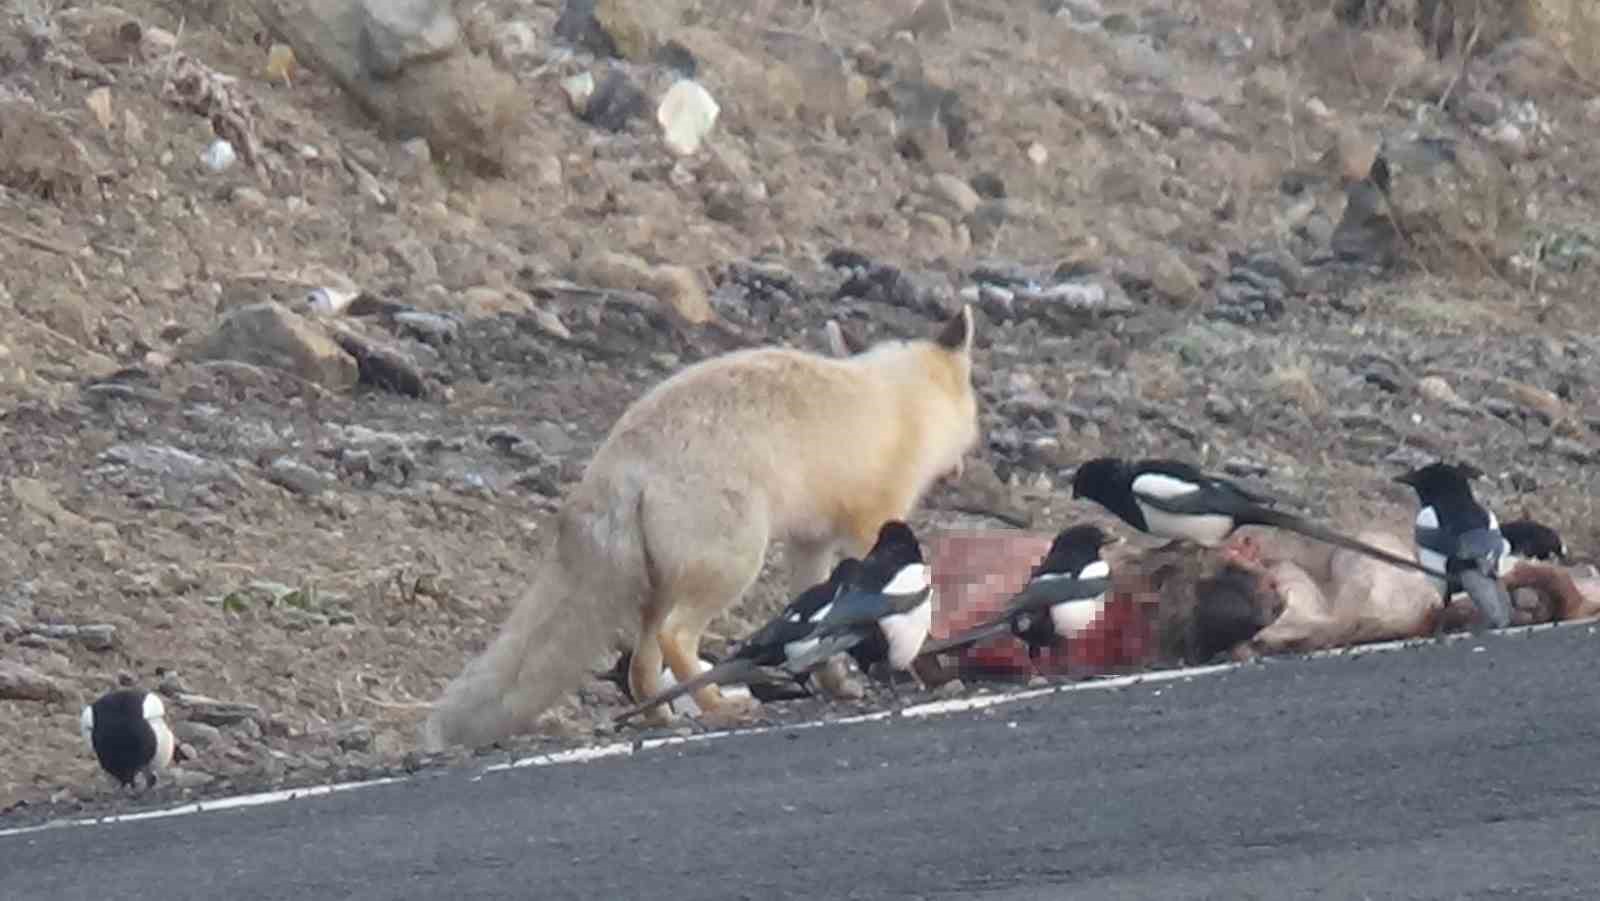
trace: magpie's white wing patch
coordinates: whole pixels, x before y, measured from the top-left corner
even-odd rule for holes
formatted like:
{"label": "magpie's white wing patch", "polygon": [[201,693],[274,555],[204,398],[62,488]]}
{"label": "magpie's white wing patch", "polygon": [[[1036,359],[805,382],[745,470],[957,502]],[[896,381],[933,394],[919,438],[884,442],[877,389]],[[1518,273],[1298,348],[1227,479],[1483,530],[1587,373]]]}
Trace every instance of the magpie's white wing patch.
{"label": "magpie's white wing patch", "polygon": [[1415,527],[1425,529],[1439,529],[1439,521],[1435,508],[1430,505],[1421,508],[1418,512],[1415,519]]}
{"label": "magpie's white wing patch", "polygon": [[1151,472],[1139,475],[1132,482],[1131,489],[1135,495],[1141,495],[1160,500],[1167,500],[1198,492],[1201,487],[1195,483],[1160,473]]}
{"label": "magpie's white wing patch", "polygon": [[1097,559],[1083,567],[1078,574],[1079,580],[1088,580],[1109,578],[1110,568],[1106,561]]}
{"label": "magpie's white wing patch", "polygon": [[[815,623],[820,622],[826,617],[833,607],[833,603],[829,602],[821,607],[810,617],[809,622]],[[799,621],[797,616],[794,621]]]}
{"label": "magpie's white wing patch", "polygon": [[85,706],[82,711],[80,717],[80,732],[84,741],[92,744],[92,735],[94,724],[94,715],[92,706]]}
{"label": "magpie's white wing patch", "polygon": [[929,584],[929,569],[924,563],[914,563],[901,568],[884,588],[883,593],[889,595],[906,595],[918,593],[927,588]]}

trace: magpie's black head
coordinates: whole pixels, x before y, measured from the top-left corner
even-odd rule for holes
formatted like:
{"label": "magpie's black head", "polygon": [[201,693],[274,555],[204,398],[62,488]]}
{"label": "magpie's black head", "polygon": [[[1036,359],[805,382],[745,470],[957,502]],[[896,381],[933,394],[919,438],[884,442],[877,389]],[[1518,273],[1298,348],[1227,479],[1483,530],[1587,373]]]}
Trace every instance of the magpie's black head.
{"label": "magpie's black head", "polygon": [[1085,498],[1106,504],[1127,491],[1128,484],[1131,480],[1127,463],[1119,457],[1100,457],[1084,462],[1077,468],[1073,480],[1073,498]]}
{"label": "magpie's black head", "polygon": [[868,555],[874,562],[880,562],[886,565],[901,566],[923,562],[920,545],[913,531],[904,521],[890,520],[881,526],[875,543]]}
{"label": "magpie's black head", "polygon": [[1562,561],[1567,557],[1567,551],[1563,540],[1556,530],[1530,519],[1523,519],[1501,524],[1500,534],[1509,544],[1514,555],[1531,559]]}
{"label": "magpie's black head", "polygon": [[1425,505],[1439,499],[1454,497],[1472,497],[1470,480],[1482,476],[1483,472],[1470,464],[1453,464],[1437,461],[1395,477],[1393,481],[1411,486]]}
{"label": "magpie's black head", "polygon": [[1114,537],[1095,525],[1081,525],[1064,529],[1056,535],[1046,556],[1034,574],[1046,572],[1059,573],[1079,573],[1086,566],[1098,559],[1101,548],[1119,542],[1120,538]]}
{"label": "magpie's black head", "polygon": [[858,559],[851,557],[845,557],[836,564],[829,577],[828,584],[832,589],[837,589],[854,581],[860,572],[863,563]]}

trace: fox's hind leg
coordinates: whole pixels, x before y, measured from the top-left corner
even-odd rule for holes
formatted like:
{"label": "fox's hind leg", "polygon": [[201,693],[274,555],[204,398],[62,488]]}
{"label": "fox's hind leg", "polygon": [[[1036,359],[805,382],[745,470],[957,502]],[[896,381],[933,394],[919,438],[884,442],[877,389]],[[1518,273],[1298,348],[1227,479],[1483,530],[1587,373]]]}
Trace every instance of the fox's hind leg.
{"label": "fox's hind leg", "polygon": [[[665,616],[665,607],[653,599],[645,608],[629,666],[628,675],[629,690],[636,703],[652,697],[661,692],[661,673],[663,662],[663,648],[661,638],[661,629]],[[653,708],[641,715],[649,725],[665,725],[670,719],[670,708],[664,705]]]}
{"label": "fox's hind leg", "polygon": [[[661,587],[667,595],[669,613],[661,630],[661,647],[667,664],[679,681],[687,681],[700,673],[699,656],[701,638],[712,620],[735,605],[757,579],[765,555],[766,535],[747,532],[741,537],[726,536],[713,547],[704,547],[696,559],[684,561]],[[751,700],[732,700],[724,697],[716,685],[707,685],[691,694],[703,713],[735,713],[755,705]]]}

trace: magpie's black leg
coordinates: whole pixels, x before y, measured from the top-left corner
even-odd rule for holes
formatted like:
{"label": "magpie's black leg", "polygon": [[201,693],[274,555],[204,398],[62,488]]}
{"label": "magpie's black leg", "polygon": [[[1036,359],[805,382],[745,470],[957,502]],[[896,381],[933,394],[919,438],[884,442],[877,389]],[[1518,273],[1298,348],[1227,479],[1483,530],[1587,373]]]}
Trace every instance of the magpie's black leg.
{"label": "magpie's black leg", "polygon": [[1451,592],[1447,586],[1443,591],[1443,595],[1440,612],[1434,623],[1431,638],[1435,643],[1443,643],[1445,635],[1445,619],[1450,604]]}

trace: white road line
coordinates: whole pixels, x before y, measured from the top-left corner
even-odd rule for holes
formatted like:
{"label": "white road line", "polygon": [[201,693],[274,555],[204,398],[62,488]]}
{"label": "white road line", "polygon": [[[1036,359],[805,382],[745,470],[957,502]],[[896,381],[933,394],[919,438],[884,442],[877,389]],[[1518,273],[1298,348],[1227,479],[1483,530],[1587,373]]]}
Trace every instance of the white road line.
{"label": "white road line", "polygon": [[[1191,679],[1233,671],[1252,663],[1228,663],[1147,672],[967,698],[928,702],[901,709],[790,724],[726,730],[590,746],[524,757],[510,762],[486,766],[471,781],[479,781],[488,773],[514,769],[583,763],[614,757],[624,757],[671,746],[779,731],[796,731],[828,726],[844,726],[906,718],[921,718],[976,710],[1054,695]],[[377,779],[218,798],[165,809],[100,817],[57,820],[34,826],[0,830],[0,838],[68,827],[102,825],[274,804],[404,781],[408,777],[388,777]],[[1305,654],[1262,658],[1269,661],[1337,657],[1351,657],[1431,645],[1441,640],[1448,643],[1490,636],[1505,637],[1524,636],[1551,629],[1586,625],[1591,635],[1597,631],[1597,618],[1492,630],[1477,636],[1470,633],[1448,633],[1440,639],[1407,639],[1321,650]]]}

